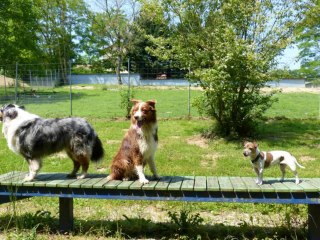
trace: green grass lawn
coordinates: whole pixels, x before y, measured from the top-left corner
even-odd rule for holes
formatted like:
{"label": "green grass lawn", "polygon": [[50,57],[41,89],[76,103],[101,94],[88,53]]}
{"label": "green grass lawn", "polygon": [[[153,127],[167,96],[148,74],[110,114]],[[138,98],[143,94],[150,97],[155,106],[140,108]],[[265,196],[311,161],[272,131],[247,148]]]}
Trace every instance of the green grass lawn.
{"label": "green grass lawn", "polygon": [[[305,235],[306,207],[301,205],[293,206],[257,204],[190,203],[173,202],[115,201],[76,199],[75,204],[76,229],[72,239],[94,239],[104,236],[117,239],[133,238],[194,239],[199,235],[203,239],[230,239],[232,235],[238,239],[276,239],[300,239]],[[191,108],[191,119],[185,118],[188,114],[188,91],[182,88],[160,89],[138,87],[134,89],[136,98],[145,100],[156,99],[159,119],[159,145],[156,155],[156,163],[160,175],[201,175],[230,176],[254,176],[250,161],[242,156],[242,140],[228,141],[222,138],[208,140],[201,138],[201,134],[215,123],[211,120],[199,117],[196,109]],[[300,169],[299,173],[300,177],[320,177],[320,141],[319,96],[311,93],[278,94],[279,100],[266,114],[267,120],[259,124],[256,138],[262,150],[282,149],[291,152],[306,169]],[[83,116],[94,126],[102,141],[107,155],[100,164],[91,164],[89,173],[101,172],[108,173],[112,158],[118,149],[123,136],[130,123],[122,118],[124,112],[119,108],[120,96],[118,87],[110,87],[94,86],[94,89],[74,89],[73,116]],[[0,204],[0,230],[4,236],[13,239],[63,239],[64,235],[57,234],[58,200],[54,198],[35,198],[11,204]],[[187,209],[191,211],[190,215],[199,213],[205,223],[192,232],[182,232],[174,228],[168,212],[181,212]],[[70,105],[68,101],[57,101],[53,104],[47,103],[26,103],[27,110],[45,117],[60,117],[69,115]],[[0,160],[2,165],[0,173],[16,170],[18,171],[27,170],[27,164],[23,159],[10,151],[3,136],[0,139]],[[73,166],[71,162],[64,154],[56,154],[45,159],[41,172],[69,172]],[[265,177],[280,177],[280,171],[277,166],[265,171]],[[68,94],[68,88],[56,89],[60,94]],[[191,98],[201,93],[192,89]],[[238,220],[228,220],[229,215]],[[293,176],[288,172],[288,178]],[[145,171],[150,174],[148,167]]]}

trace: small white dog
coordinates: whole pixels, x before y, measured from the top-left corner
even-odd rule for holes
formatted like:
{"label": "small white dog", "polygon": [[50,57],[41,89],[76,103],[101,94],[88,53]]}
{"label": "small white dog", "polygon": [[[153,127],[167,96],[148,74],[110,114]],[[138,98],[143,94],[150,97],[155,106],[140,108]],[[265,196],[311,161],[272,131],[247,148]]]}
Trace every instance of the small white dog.
{"label": "small white dog", "polygon": [[284,151],[275,151],[265,152],[259,150],[257,142],[252,142],[244,141],[244,148],[243,155],[246,157],[250,157],[252,165],[257,175],[256,183],[260,186],[263,182],[263,173],[264,169],[272,165],[279,164],[281,169],[282,175],[281,181],[283,181],[285,176],[285,169],[287,165],[291,169],[295,176],[295,184],[299,184],[300,181],[296,170],[296,166],[299,166],[301,168],[305,168],[298,163],[295,157],[288,152]]}

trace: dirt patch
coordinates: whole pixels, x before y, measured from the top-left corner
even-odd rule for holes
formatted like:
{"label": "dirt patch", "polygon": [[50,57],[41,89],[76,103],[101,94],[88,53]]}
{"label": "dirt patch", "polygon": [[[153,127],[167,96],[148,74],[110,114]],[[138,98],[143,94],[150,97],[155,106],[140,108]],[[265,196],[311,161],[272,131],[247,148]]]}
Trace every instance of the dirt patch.
{"label": "dirt patch", "polygon": [[195,145],[201,148],[208,148],[209,144],[208,146],[208,140],[202,137],[200,136],[202,135],[196,135],[192,137],[188,139],[187,138],[187,143],[190,145]]}
{"label": "dirt patch", "polygon": [[111,145],[115,144],[119,144],[122,142],[119,140],[107,140],[106,143]]}
{"label": "dirt patch", "polygon": [[74,86],[71,88],[78,90],[93,90],[94,88],[94,86]]}
{"label": "dirt patch", "polygon": [[0,75],[0,86],[5,86],[9,87],[10,86],[14,86],[15,80],[15,79],[8,77],[3,76],[5,75]]}
{"label": "dirt patch", "polygon": [[178,136],[170,136],[170,138],[175,139],[180,139],[182,137]]}
{"label": "dirt patch", "polygon": [[298,92],[314,93],[319,94],[320,92],[320,88],[311,88],[295,87],[286,87],[282,88],[262,88],[262,91],[265,92],[269,92],[275,90],[279,90],[283,93],[300,93]]}
{"label": "dirt patch", "polygon": [[211,154],[203,155],[202,158],[201,162],[200,160],[200,165],[204,167],[215,168],[217,163],[218,158],[219,160],[220,155],[217,153],[213,153]]}
{"label": "dirt patch", "polygon": [[299,161],[304,162],[315,161],[316,159],[316,158],[308,156],[301,156],[299,159]]}

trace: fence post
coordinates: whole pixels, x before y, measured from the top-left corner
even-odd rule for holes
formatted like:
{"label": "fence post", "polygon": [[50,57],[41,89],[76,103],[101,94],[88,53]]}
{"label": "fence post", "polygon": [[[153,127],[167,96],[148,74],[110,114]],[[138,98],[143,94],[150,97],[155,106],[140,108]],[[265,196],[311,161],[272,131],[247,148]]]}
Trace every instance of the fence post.
{"label": "fence post", "polygon": [[18,93],[17,95],[18,80],[18,62],[16,62],[16,66],[15,81],[15,104],[17,104],[17,103],[18,95],[17,97]]}
{"label": "fence post", "polygon": [[74,115],[73,114],[72,109],[73,111],[72,106],[72,86],[71,71],[71,60],[69,60],[69,81],[70,97],[70,116]]}
{"label": "fence post", "polygon": [[[189,81],[188,82],[188,116],[190,119],[191,113],[191,108],[190,104],[191,98],[191,85]],[[190,77],[190,74],[191,68],[189,63],[189,67],[188,72]]]}
{"label": "fence post", "polygon": [[5,96],[7,96],[7,90],[6,77],[6,68],[4,68],[4,84],[5,90],[4,88],[5,92]]}

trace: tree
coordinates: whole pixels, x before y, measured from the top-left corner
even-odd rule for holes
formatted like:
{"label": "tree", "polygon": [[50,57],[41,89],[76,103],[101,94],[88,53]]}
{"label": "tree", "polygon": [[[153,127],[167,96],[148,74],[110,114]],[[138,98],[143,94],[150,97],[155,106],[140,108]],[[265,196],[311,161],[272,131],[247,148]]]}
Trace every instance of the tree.
{"label": "tree", "polygon": [[240,136],[248,135],[253,129],[254,122],[262,117],[264,111],[270,107],[273,101],[272,95],[260,91],[270,79],[268,71],[276,64],[275,59],[292,40],[292,35],[295,25],[299,20],[298,7],[303,7],[296,1],[280,1],[274,0],[260,1],[252,0],[248,1],[234,0],[183,0],[179,1],[169,0],[163,0],[163,5],[171,22],[170,28],[172,34],[169,38],[159,37],[153,38],[156,48],[152,49],[152,53],[163,58],[176,58],[185,68],[190,67],[191,71],[190,80],[199,83],[203,90],[202,96],[196,103],[200,111],[214,118],[217,122],[219,133],[227,136],[234,133]]}
{"label": "tree", "polygon": [[[112,64],[110,66],[115,66],[118,82],[120,84],[122,84],[121,74],[120,73],[122,64],[124,59],[127,54],[130,47],[131,42],[132,38],[131,29],[131,23],[136,13],[135,10],[135,0],[105,0],[103,12],[99,12],[95,13],[92,25],[92,32],[94,37],[92,39],[95,44],[97,48],[99,57]],[[132,10],[133,11],[128,11],[128,8]]]}
{"label": "tree", "polygon": [[320,16],[320,1],[316,0],[312,0],[309,4],[309,6],[305,9],[304,14],[304,19],[301,23],[297,29],[296,34],[297,32],[297,37],[298,47],[300,51],[299,53],[299,57],[301,61],[301,67],[300,71],[305,77],[314,78],[320,78],[320,20],[319,22]]}
{"label": "tree", "polygon": [[77,58],[77,52],[80,51],[80,43],[83,43],[82,39],[86,37],[87,31],[86,32],[88,18],[87,16],[88,12],[87,8],[83,0],[39,0],[38,8],[42,15],[38,22],[40,29],[38,33],[39,39],[39,45],[42,54],[39,58],[44,63],[59,63],[62,76],[62,83],[66,83],[70,61]]}
{"label": "tree", "polygon": [[38,30],[37,20],[39,16],[36,8],[33,3],[37,1],[27,0],[2,0],[0,3],[0,25],[1,23],[0,32],[0,54],[1,64],[12,64],[16,62],[25,63],[29,63],[33,61],[38,54],[37,41],[38,39],[36,34]]}
{"label": "tree", "polygon": [[[155,48],[154,42],[149,39],[149,36],[156,37],[169,37],[170,33],[168,25],[169,25],[169,21],[165,17],[165,13],[163,8],[160,3],[156,0],[146,1],[143,0],[139,2],[141,5],[137,14],[137,16],[134,20],[132,30],[132,36],[133,34],[132,43],[128,55],[130,59],[131,63],[131,67],[133,71],[138,72],[142,78],[156,78],[157,74],[160,74],[162,70],[170,65],[170,61],[166,60],[164,61],[153,55],[147,50],[150,48]],[[162,72],[168,75],[168,72]]]}

